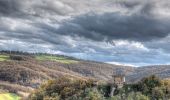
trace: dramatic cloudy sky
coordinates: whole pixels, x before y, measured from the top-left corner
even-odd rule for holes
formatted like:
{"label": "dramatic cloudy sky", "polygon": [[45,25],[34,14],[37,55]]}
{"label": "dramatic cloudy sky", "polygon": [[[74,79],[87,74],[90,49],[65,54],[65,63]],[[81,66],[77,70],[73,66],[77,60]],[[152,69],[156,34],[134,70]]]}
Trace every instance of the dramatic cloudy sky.
{"label": "dramatic cloudy sky", "polygon": [[117,64],[124,64],[140,66],[146,65],[157,64],[170,64],[170,0],[0,0],[0,50],[15,50],[31,52],[43,52],[59,54],[63,54],[80,58],[85,59],[106,62]]}

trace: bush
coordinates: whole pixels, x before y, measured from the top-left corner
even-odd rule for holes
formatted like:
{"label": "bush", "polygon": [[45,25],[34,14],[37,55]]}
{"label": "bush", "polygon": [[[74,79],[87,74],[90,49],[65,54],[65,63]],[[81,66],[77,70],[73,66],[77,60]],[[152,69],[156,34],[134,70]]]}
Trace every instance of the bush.
{"label": "bush", "polygon": [[156,87],[160,87],[161,85],[161,80],[157,77],[154,75],[151,76],[146,78],[144,78],[139,82],[139,86],[140,92],[141,90],[144,94],[148,95],[151,95],[152,94],[152,90]]}
{"label": "bush", "polygon": [[103,95],[101,94],[96,90],[92,90],[90,91],[89,91],[86,97],[86,100],[104,100],[101,98],[105,98],[101,96]]}
{"label": "bush", "polygon": [[152,99],[156,100],[160,100],[161,99],[162,100],[165,96],[164,92],[163,91],[160,87],[157,87],[153,89],[152,92]]}
{"label": "bush", "polygon": [[150,100],[149,97],[146,96],[139,92],[135,93],[136,92],[132,92],[127,95],[120,95],[120,94],[112,97],[111,100]]}
{"label": "bush", "polygon": [[38,89],[32,93],[29,100],[106,100],[104,99],[111,100],[168,100],[170,97],[170,86],[169,81],[160,81],[160,79],[154,76],[150,76],[141,80],[139,83],[133,84],[128,84],[123,87],[123,88],[119,89],[117,88],[115,92],[116,92],[114,97],[109,97],[108,96],[110,92],[110,85],[108,84],[99,84],[97,86],[93,80],[86,80],[72,79],[64,77],[60,78],[56,80],[52,80],[43,85]]}
{"label": "bush", "polygon": [[30,97],[31,99],[32,100],[45,100],[43,99],[49,100],[47,99],[52,98],[59,99],[59,98],[63,100],[67,99],[68,100],[80,100],[80,98],[86,98],[84,97],[88,96],[93,99],[90,100],[97,100],[100,96],[98,92],[97,91],[95,92],[89,92],[89,90],[87,94],[87,90],[89,89],[93,89],[94,85],[94,82],[91,80],[81,80],[71,79],[63,77],[61,78],[60,78],[56,80],[52,80],[47,82],[47,84],[42,85],[40,88],[33,93],[32,93]]}
{"label": "bush", "polygon": [[127,98],[127,100],[149,100],[149,98],[141,93],[139,92],[135,93],[133,92],[129,94]]}
{"label": "bush", "polygon": [[45,96],[43,100],[59,100],[59,96],[53,97],[46,96],[46,98]]}
{"label": "bush", "polygon": [[116,96],[111,97],[109,100],[123,100],[120,95],[116,95]]}
{"label": "bush", "polygon": [[102,84],[97,86],[99,91],[105,96],[103,97],[109,97],[110,95],[111,89],[111,85],[109,84]]}

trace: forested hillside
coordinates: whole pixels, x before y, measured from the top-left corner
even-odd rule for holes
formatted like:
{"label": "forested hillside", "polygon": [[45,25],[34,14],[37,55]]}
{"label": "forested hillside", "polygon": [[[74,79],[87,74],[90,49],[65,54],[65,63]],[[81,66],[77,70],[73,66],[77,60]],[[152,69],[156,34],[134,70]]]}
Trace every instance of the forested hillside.
{"label": "forested hillside", "polygon": [[21,95],[28,95],[31,91],[40,86],[40,85],[48,80],[57,79],[64,76],[71,78],[78,79],[83,79],[85,80],[90,78],[93,79],[108,82],[112,80],[112,76],[116,70],[117,69],[122,69],[126,77],[126,82],[129,83],[133,83],[138,81],[144,77],[145,77],[149,76],[153,74],[158,76],[161,78],[168,78],[170,75],[170,65],[154,66],[139,67],[139,68],[135,67],[116,65],[108,64],[99,62],[89,61],[78,59],[75,58],[62,55],[59,55],[41,54],[42,53],[34,54],[19,52],[17,52],[1,51],[0,58],[0,91],[8,91],[13,93],[17,93]]}
{"label": "forested hillside", "polygon": [[116,68],[121,68],[126,71],[124,72],[127,74],[133,70],[133,68],[126,66],[120,66],[103,63],[82,60],[74,58],[61,55],[38,54],[32,54],[17,52],[11,52],[5,51],[7,52],[1,52],[0,57],[0,86],[1,89],[11,92],[15,92],[20,94],[24,94],[24,95],[28,93],[35,88],[39,87],[39,85],[47,81],[47,80],[56,79],[63,76],[70,77],[70,78],[83,79],[93,78],[97,80],[101,80],[106,81],[110,80],[113,73]]}
{"label": "forested hillside", "polygon": [[136,82],[143,78],[143,77],[147,77],[151,75],[155,75],[163,79],[165,79],[170,78],[170,65],[154,65],[150,66],[146,66],[135,68],[134,69],[132,73],[128,74],[126,78],[128,82]]}

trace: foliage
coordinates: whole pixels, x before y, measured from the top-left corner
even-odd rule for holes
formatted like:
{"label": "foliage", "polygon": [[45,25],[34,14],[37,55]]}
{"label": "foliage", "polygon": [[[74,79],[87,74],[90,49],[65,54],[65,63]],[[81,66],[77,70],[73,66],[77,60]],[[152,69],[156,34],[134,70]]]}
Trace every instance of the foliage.
{"label": "foliage", "polygon": [[147,96],[151,98],[149,99],[156,100],[169,99],[170,97],[170,80],[161,80],[157,77],[153,75],[142,79],[141,81],[136,84],[129,84],[124,86],[125,94],[128,94],[130,92],[141,92],[142,94]]}
{"label": "foliage", "polygon": [[155,75],[151,75],[150,77],[143,78],[139,83],[139,87],[144,94],[148,95],[152,94],[152,90],[156,87],[160,87],[161,85],[161,80],[157,77]]}
{"label": "foliage", "polygon": [[109,100],[149,100],[149,97],[146,96],[139,92],[135,93],[136,92],[132,92],[127,95],[123,94],[125,95],[121,95],[121,94],[111,97],[111,99]]}
{"label": "foliage", "polygon": [[63,77],[56,80],[54,80],[48,81],[48,83],[41,86],[41,88],[36,90],[35,92],[31,94],[30,98],[32,98],[29,100],[166,100],[170,98],[170,87],[169,80],[166,80],[162,81],[158,78],[155,76],[151,76],[149,77],[143,78],[141,81],[135,84],[128,84],[124,86],[124,87],[120,89],[116,89],[116,93],[113,97],[109,97],[110,89],[110,85],[108,84],[95,84],[95,81],[91,80],[90,80],[70,79],[70,78]]}
{"label": "foliage", "polygon": [[87,89],[93,89],[94,85],[92,80],[81,80],[71,79],[63,77],[61,78],[60,78],[56,80],[54,80],[48,81],[48,83],[41,86],[41,88],[35,91],[31,96],[31,100],[42,100],[49,97],[52,98],[50,97],[56,98],[60,98],[62,100],[68,99],[69,100],[73,100],[74,97],[74,100],[79,100],[82,96],[83,98],[88,97],[93,99],[90,100],[97,100],[100,96],[98,92],[92,92]]}
{"label": "foliage", "polygon": [[85,99],[88,100],[103,100],[104,98],[101,93],[100,94],[98,90],[89,89],[89,90]]}
{"label": "foliage", "polygon": [[144,95],[139,92],[135,93],[133,92],[129,94],[127,98],[127,100],[149,100],[149,98],[148,97]]}
{"label": "foliage", "polygon": [[162,99],[166,96],[165,95],[162,89],[158,87],[155,87],[152,91],[152,98],[155,99],[160,100],[158,99]]}

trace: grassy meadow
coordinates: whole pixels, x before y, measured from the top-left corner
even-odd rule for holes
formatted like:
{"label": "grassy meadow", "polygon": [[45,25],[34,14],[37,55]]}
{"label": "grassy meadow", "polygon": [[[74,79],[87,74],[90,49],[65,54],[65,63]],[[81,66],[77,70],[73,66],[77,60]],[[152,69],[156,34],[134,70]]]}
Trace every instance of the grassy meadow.
{"label": "grassy meadow", "polygon": [[[34,57],[38,60],[43,61],[48,61],[46,60],[50,61],[54,61],[66,64],[77,63],[78,61],[71,59],[70,59],[66,57],[61,56],[57,56],[43,55],[37,55]],[[0,55],[0,61],[3,61],[10,60],[10,56],[9,55],[1,54]]]}
{"label": "grassy meadow", "polygon": [[41,61],[45,61],[49,60],[50,61],[54,61],[67,64],[73,63],[77,63],[78,61],[66,58],[67,57],[57,56],[43,55],[38,55],[37,54],[36,59]]}
{"label": "grassy meadow", "polygon": [[14,94],[10,93],[3,93],[1,94],[0,92],[0,100],[20,100],[20,97]]}
{"label": "grassy meadow", "polygon": [[4,61],[9,59],[9,55],[2,55],[1,53],[0,57],[0,61]]}

